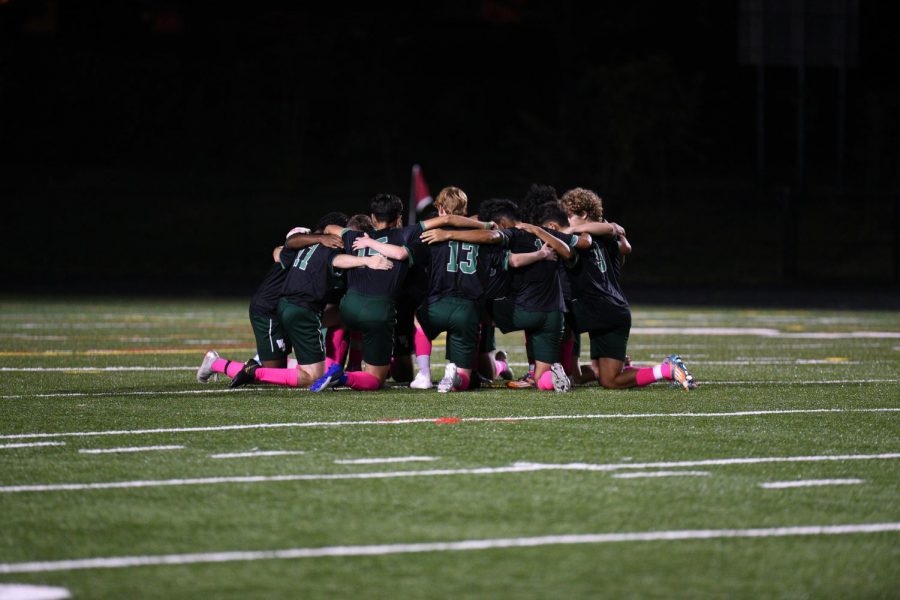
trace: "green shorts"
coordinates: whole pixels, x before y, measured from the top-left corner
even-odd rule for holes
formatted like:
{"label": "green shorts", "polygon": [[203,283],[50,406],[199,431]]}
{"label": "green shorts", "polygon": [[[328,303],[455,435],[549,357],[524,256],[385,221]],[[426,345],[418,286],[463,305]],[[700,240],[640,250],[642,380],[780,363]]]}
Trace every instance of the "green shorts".
{"label": "green shorts", "polygon": [[313,310],[295,305],[283,298],[278,303],[278,314],[294,350],[298,363],[302,365],[316,364],[325,360],[325,339],[322,333],[321,314]]}
{"label": "green shorts", "polygon": [[342,320],[350,331],[362,332],[363,340],[362,356],[365,363],[372,366],[389,366],[393,352],[393,336],[396,320],[396,308],[393,300],[387,297],[379,296],[366,296],[350,290],[345,294],[340,306]]}
{"label": "green shorts", "polygon": [[254,313],[251,308],[249,315],[252,328],[256,341],[257,352],[261,361],[272,361],[285,359],[291,352],[291,343],[286,337],[280,320],[274,316],[268,316]]}
{"label": "green shorts", "polygon": [[469,368],[473,365],[478,344],[479,326],[480,321],[477,306],[474,301],[451,297],[445,297],[421,307],[417,312],[417,316],[425,334],[431,341],[442,331],[447,331],[447,357],[449,361],[463,368]]}
{"label": "green shorts", "polygon": [[492,307],[494,323],[504,333],[521,330],[525,331],[533,348],[533,355],[535,360],[547,363],[554,363],[559,361],[559,349],[564,327],[564,313],[557,311],[530,311],[515,307],[512,300],[508,298],[494,300]]}
{"label": "green shorts", "polygon": [[624,361],[631,325],[631,314],[629,309],[602,304],[579,301],[574,301],[573,306],[573,313],[575,317],[576,332],[587,332],[590,339],[590,359],[607,358]]}

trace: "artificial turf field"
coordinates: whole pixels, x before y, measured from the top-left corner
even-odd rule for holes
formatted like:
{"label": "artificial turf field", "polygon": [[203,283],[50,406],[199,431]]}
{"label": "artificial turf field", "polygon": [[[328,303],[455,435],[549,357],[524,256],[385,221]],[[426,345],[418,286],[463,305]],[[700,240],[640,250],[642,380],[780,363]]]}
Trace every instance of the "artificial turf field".
{"label": "artificial turf field", "polygon": [[[66,587],[75,598],[474,597],[831,597],[900,598],[900,312],[876,312],[636,307],[629,351],[636,363],[651,363],[678,351],[702,387],[689,393],[660,384],[637,390],[611,391],[581,386],[569,394],[498,389],[448,394],[393,388],[375,393],[324,392],[255,387],[229,391],[225,382],[197,384],[194,372],[208,347],[241,362],[254,353],[244,301],[0,301],[0,598],[5,583]],[[521,335],[497,336],[513,363],[525,362]],[[436,345],[433,360],[442,364],[442,348]]]}

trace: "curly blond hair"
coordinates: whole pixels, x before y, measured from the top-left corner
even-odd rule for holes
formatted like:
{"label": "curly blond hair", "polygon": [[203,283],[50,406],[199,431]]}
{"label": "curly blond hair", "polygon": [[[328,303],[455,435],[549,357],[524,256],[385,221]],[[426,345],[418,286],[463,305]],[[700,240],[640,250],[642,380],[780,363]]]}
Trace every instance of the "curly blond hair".
{"label": "curly blond hair", "polygon": [[434,202],[435,208],[439,209],[443,208],[446,213],[450,215],[458,215],[465,216],[467,213],[467,196],[464,191],[459,188],[452,186],[448,186],[441,190]]}
{"label": "curly blond hair", "polygon": [[586,213],[589,220],[596,221],[603,221],[603,208],[601,198],[593,191],[583,188],[575,188],[566,192],[562,197],[560,201],[565,210],[570,214],[577,214]]}

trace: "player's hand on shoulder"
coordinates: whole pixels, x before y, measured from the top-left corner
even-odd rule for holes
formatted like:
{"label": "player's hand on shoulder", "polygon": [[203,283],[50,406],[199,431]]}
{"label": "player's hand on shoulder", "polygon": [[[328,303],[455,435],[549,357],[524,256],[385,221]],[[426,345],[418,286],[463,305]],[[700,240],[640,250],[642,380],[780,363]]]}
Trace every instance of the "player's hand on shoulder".
{"label": "player's hand on shoulder", "polygon": [[380,254],[373,255],[375,256],[368,257],[367,266],[372,269],[379,270],[389,270],[393,268],[393,264],[391,260],[384,256]]}
{"label": "player's hand on shoulder", "polygon": [[544,243],[539,251],[542,256],[543,260],[547,260],[554,261],[558,260],[558,255],[548,244]]}
{"label": "player's hand on shoulder", "polygon": [[343,249],[343,241],[339,236],[331,234],[323,234],[323,239],[321,243],[325,246],[330,248],[337,249]]}
{"label": "player's hand on shoulder", "polygon": [[367,233],[363,233],[363,235],[355,239],[352,246],[352,250],[358,250],[366,248],[370,246],[369,242],[372,240]]}
{"label": "player's hand on shoulder", "polygon": [[433,244],[442,242],[450,239],[450,234],[447,230],[437,229],[429,229],[421,234],[420,237],[421,241],[427,244]]}

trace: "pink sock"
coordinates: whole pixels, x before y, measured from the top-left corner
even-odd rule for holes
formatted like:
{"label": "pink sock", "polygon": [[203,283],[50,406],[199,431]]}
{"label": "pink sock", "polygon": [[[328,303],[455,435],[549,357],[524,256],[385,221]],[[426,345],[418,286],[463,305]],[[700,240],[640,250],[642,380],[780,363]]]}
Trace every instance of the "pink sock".
{"label": "pink sock", "polygon": [[331,357],[327,356],[325,358],[325,369],[328,370],[333,364],[337,364],[337,361],[333,360]]}
{"label": "pink sock", "polygon": [[297,369],[263,368],[258,368],[255,372],[255,379],[258,381],[282,386],[297,387],[298,383],[298,373]]}
{"label": "pink sock", "polygon": [[670,364],[661,364],[651,368],[637,368],[636,378],[635,380],[638,386],[645,386],[660,380],[663,379],[672,379],[671,368]]}
{"label": "pink sock", "polygon": [[232,378],[243,368],[244,364],[220,358],[213,363],[212,368],[212,372],[223,373]]}
{"label": "pink sock", "polygon": [[454,390],[459,391],[468,389],[470,382],[470,376],[460,371],[457,373],[459,377],[461,382],[459,386],[455,387]]}
{"label": "pink sock", "polygon": [[573,339],[568,341],[562,341],[560,345],[560,361],[566,373],[572,373],[574,369],[573,358],[574,360],[574,347],[575,343]]}
{"label": "pink sock", "polygon": [[497,375],[498,374],[508,370],[508,366],[507,361],[495,360],[495,366]]}
{"label": "pink sock", "polygon": [[551,370],[546,370],[548,371],[544,372],[538,381],[538,389],[543,390],[554,390]]}
{"label": "pink sock", "polygon": [[414,347],[416,356],[430,356],[432,349],[432,344],[421,328],[416,328],[414,336]]}
{"label": "pink sock", "polygon": [[347,380],[347,385],[354,390],[371,391],[378,390],[381,386],[380,382],[375,376],[363,371],[346,372]]}
{"label": "pink sock", "polygon": [[334,362],[343,363],[348,347],[349,343],[344,329],[332,327],[327,330],[326,337],[326,354]]}

